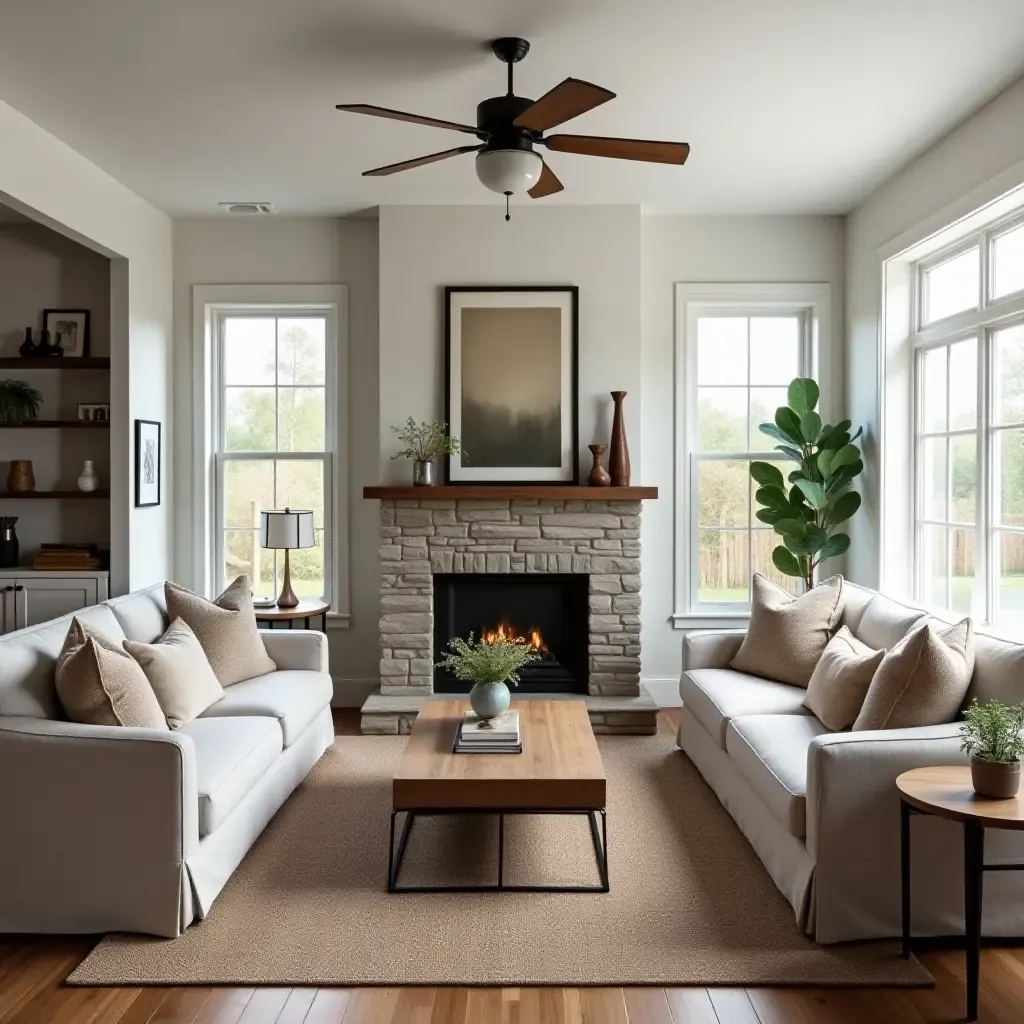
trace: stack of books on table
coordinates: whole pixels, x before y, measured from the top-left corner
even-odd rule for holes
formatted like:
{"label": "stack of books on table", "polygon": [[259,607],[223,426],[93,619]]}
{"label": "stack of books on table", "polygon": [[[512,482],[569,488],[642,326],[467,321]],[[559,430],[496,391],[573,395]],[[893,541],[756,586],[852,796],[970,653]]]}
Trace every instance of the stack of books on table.
{"label": "stack of books on table", "polygon": [[519,724],[519,711],[507,711],[500,716],[487,722],[482,721],[472,711],[466,714],[460,726],[454,749],[456,753],[521,753],[523,748]]}
{"label": "stack of books on table", "polygon": [[34,558],[31,568],[36,571],[92,571],[106,568],[105,553],[100,551],[96,545],[87,543],[73,544],[44,543]]}

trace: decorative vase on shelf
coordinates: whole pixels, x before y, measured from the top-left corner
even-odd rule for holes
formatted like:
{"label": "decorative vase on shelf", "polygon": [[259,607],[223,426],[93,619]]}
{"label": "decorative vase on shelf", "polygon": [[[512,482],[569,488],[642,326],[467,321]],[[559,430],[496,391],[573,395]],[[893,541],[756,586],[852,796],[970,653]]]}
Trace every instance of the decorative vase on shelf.
{"label": "decorative vase on shelf", "polygon": [[19,543],[15,528],[17,517],[0,517],[0,568],[10,568],[17,567],[19,563]]}
{"label": "decorative vase on shelf", "polygon": [[593,465],[587,481],[590,486],[602,487],[611,485],[611,478],[609,474],[605,469],[602,462],[602,458],[608,446],[603,444],[592,444],[587,446],[593,455]]}
{"label": "decorative vase on shelf", "polygon": [[630,464],[625,426],[623,414],[623,401],[626,396],[627,392],[623,391],[612,391],[611,395],[614,405],[609,463],[611,486],[618,487],[630,486]]}
{"label": "decorative vase on shelf", "polygon": [[413,467],[413,486],[436,486],[435,462],[431,460],[414,460]]}
{"label": "decorative vase on shelf", "polygon": [[95,471],[92,460],[85,460],[82,471],[77,480],[78,489],[83,492],[91,492],[97,490],[100,485],[99,478]]}
{"label": "decorative vase on shelf", "polygon": [[25,339],[19,348],[20,355],[24,358],[30,358],[37,355],[38,351],[36,346],[32,339],[32,327],[25,327]]}
{"label": "decorative vase on shelf", "polygon": [[31,460],[12,460],[6,482],[8,491],[12,493],[32,493],[35,488],[35,480]]}
{"label": "decorative vase on shelf", "polygon": [[498,717],[508,709],[510,702],[510,690],[505,682],[497,683],[474,683],[469,695],[469,700],[473,711],[481,720],[488,721]]}

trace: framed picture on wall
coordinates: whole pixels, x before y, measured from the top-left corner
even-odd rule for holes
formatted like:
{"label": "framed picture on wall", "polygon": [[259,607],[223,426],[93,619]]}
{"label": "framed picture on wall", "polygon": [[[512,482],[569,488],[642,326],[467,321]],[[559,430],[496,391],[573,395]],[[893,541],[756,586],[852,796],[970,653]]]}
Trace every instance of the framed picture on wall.
{"label": "framed picture on wall", "polygon": [[65,356],[73,358],[88,356],[90,344],[90,312],[86,310],[60,309],[44,309],[43,314],[43,328],[49,332],[51,344],[60,346]]}
{"label": "framed picture on wall", "polygon": [[135,482],[135,507],[158,506],[161,501],[161,482],[162,464],[161,441],[161,426],[160,422],[135,419],[135,453],[134,460]]}
{"label": "framed picture on wall", "polygon": [[578,288],[574,286],[542,286],[534,287],[446,287],[445,292],[446,419],[451,434],[461,439],[463,451],[446,459],[446,482],[484,484],[574,484],[578,482]]}

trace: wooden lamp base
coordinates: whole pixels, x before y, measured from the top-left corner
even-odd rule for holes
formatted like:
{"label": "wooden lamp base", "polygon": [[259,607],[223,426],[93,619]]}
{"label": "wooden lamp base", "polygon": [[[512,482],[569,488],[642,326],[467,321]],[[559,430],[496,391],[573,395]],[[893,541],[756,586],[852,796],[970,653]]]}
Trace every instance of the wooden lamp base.
{"label": "wooden lamp base", "polygon": [[299,600],[292,588],[290,576],[290,549],[285,549],[284,575],[282,589],[276,603],[279,608],[293,608],[299,606]]}

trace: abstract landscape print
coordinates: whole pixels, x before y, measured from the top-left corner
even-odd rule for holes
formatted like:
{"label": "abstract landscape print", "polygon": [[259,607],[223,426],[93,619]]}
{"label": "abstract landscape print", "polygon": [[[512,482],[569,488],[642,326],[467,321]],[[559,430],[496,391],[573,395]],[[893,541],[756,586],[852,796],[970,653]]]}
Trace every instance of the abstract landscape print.
{"label": "abstract landscape print", "polygon": [[451,432],[462,439],[463,453],[448,459],[448,482],[483,483],[577,483],[576,432],[577,373],[576,366],[577,289],[568,287],[536,289],[447,289],[447,418]]}

